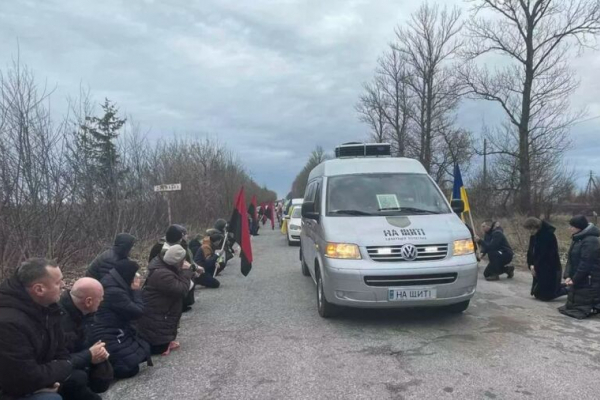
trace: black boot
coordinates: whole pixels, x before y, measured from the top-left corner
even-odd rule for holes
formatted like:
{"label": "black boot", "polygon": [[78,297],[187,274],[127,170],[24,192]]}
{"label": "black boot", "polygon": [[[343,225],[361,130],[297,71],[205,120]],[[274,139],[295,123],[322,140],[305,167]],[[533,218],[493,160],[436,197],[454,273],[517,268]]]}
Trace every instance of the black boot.
{"label": "black boot", "polygon": [[512,279],[514,276],[515,267],[508,265],[510,266],[506,266],[506,272],[508,279]]}

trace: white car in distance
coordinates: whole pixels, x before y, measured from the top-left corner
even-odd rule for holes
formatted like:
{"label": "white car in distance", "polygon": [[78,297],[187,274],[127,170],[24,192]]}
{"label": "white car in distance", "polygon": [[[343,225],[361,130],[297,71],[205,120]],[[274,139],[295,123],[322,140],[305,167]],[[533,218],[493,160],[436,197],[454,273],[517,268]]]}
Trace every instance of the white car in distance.
{"label": "white car in distance", "polygon": [[301,212],[301,206],[294,206],[290,214],[290,217],[288,221],[287,232],[287,240],[289,246],[300,243],[301,227],[302,222],[301,217],[302,219]]}

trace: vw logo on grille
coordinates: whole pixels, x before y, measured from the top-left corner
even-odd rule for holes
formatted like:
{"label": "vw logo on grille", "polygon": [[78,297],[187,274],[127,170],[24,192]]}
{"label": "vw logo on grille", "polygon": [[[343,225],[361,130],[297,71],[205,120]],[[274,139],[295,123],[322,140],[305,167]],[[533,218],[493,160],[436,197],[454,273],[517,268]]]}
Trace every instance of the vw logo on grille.
{"label": "vw logo on grille", "polygon": [[400,254],[402,258],[408,261],[412,261],[416,259],[418,255],[418,253],[417,249],[414,245],[410,244],[406,244],[400,248]]}

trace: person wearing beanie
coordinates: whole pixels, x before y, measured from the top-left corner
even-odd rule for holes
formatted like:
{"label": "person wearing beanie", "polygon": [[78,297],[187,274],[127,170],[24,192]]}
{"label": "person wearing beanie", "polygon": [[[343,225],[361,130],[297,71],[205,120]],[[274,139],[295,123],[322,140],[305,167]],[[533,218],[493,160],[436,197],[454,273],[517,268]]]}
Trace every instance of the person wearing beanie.
{"label": "person wearing beanie", "polygon": [[185,262],[187,251],[180,245],[174,245],[169,248],[162,257],[155,257],[148,267],[148,275],[142,293],[145,307],[144,312],[137,325],[141,336],[150,343],[152,354],[159,354],[168,355],[170,351],[179,347],[179,343],[175,341],[182,312],[182,304],[194,286],[192,281],[193,273],[190,269],[190,264]]}
{"label": "person wearing beanie", "polygon": [[101,281],[104,276],[114,267],[116,262],[120,260],[127,259],[135,243],[136,239],[134,236],[127,233],[120,233],[115,238],[113,247],[103,252],[96,257],[89,266],[86,272],[86,276]]}
{"label": "person wearing beanie", "polygon": [[106,344],[106,349],[110,355],[109,360],[113,366],[115,378],[119,379],[133,377],[139,372],[139,364],[145,362],[151,365],[150,346],[146,341],[139,337],[132,326],[132,322],[140,318],[144,312],[143,302],[140,290],[139,265],[134,261],[126,259],[117,262],[114,267],[101,281],[104,291],[104,299],[95,315],[95,323],[92,329],[93,342],[101,341]]}
{"label": "person wearing beanie", "polygon": [[514,266],[509,265],[513,258],[514,253],[504,233],[502,228],[498,222],[487,220],[482,223],[481,228],[485,234],[483,239],[476,237],[476,241],[482,252],[481,259],[487,254],[489,261],[488,265],[484,271],[484,276],[487,281],[498,281],[501,274],[506,274],[510,280],[514,275]]}
{"label": "person wearing beanie", "polygon": [[187,233],[184,227],[180,225],[174,224],[168,227],[165,233],[165,236],[158,241],[151,249],[148,261],[150,262],[157,256],[162,253],[163,254],[169,247],[174,245],[179,244]]}
{"label": "person wearing beanie", "polygon": [[[183,226],[178,224],[174,224],[169,226],[165,234],[165,236],[154,245],[150,252],[149,260],[150,264],[155,258],[164,256],[166,252],[171,246],[180,245],[186,252],[185,261],[190,265],[197,275],[201,275],[204,271],[195,264],[194,261],[193,253],[189,250],[187,241],[188,237],[186,228]],[[195,302],[194,292],[192,289],[184,300],[182,306],[183,311],[189,311]]]}
{"label": "person wearing beanie", "polygon": [[216,231],[227,236],[227,242],[225,248],[226,251],[225,266],[229,260],[233,258],[234,254],[233,246],[235,242],[234,236],[232,232],[228,232],[228,222],[223,219],[218,219],[215,223],[212,230],[206,232],[212,232]]}
{"label": "person wearing beanie", "polygon": [[569,222],[569,229],[572,236],[572,242],[568,253],[567,264],[564,275],[565,281],[568,288],[568,295],[566,304],[559,309],[560,313],[579,319],[586,318],[600,309],[600,229],[589,222],[585,216],[581,215],[572,218]]}

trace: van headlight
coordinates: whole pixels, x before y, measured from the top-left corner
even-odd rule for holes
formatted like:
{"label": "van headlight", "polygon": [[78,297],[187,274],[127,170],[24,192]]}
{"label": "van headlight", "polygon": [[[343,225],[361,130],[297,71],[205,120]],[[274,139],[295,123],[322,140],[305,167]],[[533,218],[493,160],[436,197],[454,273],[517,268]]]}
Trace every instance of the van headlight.
{"label": "van headlight", "polygon": [[354,244],[342,243],[327,243],[325,254],[325,256],[329,258],[342,259],[361,259],[360,252],[358,246]]}
{"label": "van headlight", "polygon": [[453,255],[456,256],[460,256],[464,255],[473,254],[475,250],[473,241],[470,239],[466,239],[462,240],[458,240],[454,241],[454,250]]}
{"label": "van headlight", "polygon": [[300,230],[300,226],[299,225],[291,224],[289,227],[290,230]]}

